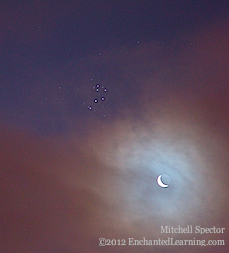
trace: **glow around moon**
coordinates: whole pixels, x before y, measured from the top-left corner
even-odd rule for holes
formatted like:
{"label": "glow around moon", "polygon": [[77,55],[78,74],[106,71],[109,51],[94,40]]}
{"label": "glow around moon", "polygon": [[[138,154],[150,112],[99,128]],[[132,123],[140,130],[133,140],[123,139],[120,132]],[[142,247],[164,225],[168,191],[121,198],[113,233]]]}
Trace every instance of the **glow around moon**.
{"label": "glow around moon", "polygon": [[159,186],[163,188],[167,188],[168,186],[168,184],[164,184],[162,181],[162,175],[159,175],[157,178],[157,182]]}

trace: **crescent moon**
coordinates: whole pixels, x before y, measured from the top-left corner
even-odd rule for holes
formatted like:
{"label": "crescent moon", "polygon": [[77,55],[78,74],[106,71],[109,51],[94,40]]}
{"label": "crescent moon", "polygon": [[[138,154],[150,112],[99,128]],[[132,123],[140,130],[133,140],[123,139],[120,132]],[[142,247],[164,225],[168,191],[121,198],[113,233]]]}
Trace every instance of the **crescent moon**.
{"label": "crescent moon", "polygon": [[159,186],[163,188],[167,188],[168,186],[168,184],[164,184],[162,181],[161,177],[163,176],[161,175],[160,174],[157,178],[157,182]]}

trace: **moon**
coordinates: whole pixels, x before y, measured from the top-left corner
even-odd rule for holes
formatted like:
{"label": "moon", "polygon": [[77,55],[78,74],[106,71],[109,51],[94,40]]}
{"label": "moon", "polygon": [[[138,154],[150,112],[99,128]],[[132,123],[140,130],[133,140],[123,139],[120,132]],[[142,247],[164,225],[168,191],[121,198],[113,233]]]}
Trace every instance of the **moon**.
{"label": "moon", "polygon": [[163,188],[167,188],[168,186],[168,184],[164,184],[162,181],[162,175],[159,175],[157,178],[157,182],[159,186]]}

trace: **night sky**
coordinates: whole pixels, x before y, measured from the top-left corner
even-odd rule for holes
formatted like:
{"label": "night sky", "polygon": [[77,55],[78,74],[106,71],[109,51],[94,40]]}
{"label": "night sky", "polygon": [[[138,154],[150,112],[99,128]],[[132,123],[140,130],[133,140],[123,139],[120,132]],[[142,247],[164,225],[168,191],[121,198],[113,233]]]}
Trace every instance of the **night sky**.
{"label": "night sky", "polygon": [[[228,215],[229,144],[229,1],[170,1],[166,0],[100,1],[58,1],[11,1],[7,0],[0,3],[0,156],[0,253],[32,253],[145,252],[171,253],[185,252],[228,252],[229,224]],[[125,239],[128,243],[128,238],[154,240],[158,239],[191,240],[225,240],[225,246],[104,246],[98,246],[101,237],[108,239]],[[223,234],[161,234],[161,226],[188,227],[226,228]],[[161,173],[169,178],[169,188],[161,188],[155,180]]]}

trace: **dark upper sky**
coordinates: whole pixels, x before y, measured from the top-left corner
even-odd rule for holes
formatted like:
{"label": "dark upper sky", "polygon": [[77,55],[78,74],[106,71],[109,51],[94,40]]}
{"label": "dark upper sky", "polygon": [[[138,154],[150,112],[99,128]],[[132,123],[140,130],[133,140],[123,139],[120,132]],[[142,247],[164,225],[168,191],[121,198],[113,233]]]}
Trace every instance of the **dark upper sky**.
{"label": "dark upper sky", "polygon": [[[161,53],[170,59],[184,47],[194,42],[192,36],[206,27],[210,27],[218,22],[225,22],[229,8],[227,1],[109,1],[33,1],[29,3],[25,1],[2,1],[0,11],[0,51],[1,55],[0,60],[1,91],[0,110],[2,122],[28,128],[30,131],[45,134],[64,133],[67,129],[67,119],[76,120],[80,117],[88,118],[93,116],[98,118],[113,117],[118,114],[121,108],[135,104],[139,86],[135,77],[123,80],[122,76],[126,63],[137,49],[145,43],[156,42],[159,48],[153,49],[155,53],[159,49]],[[103,96],[103,90],[97,94],[92,89],[96,84],[100,84],[107,88],[106,99],[96,108],[86,109],[94,104],[93,100]],[[192,34],[188,39],[184,36]],[[117,97],[118,89],[120,95]]]}

